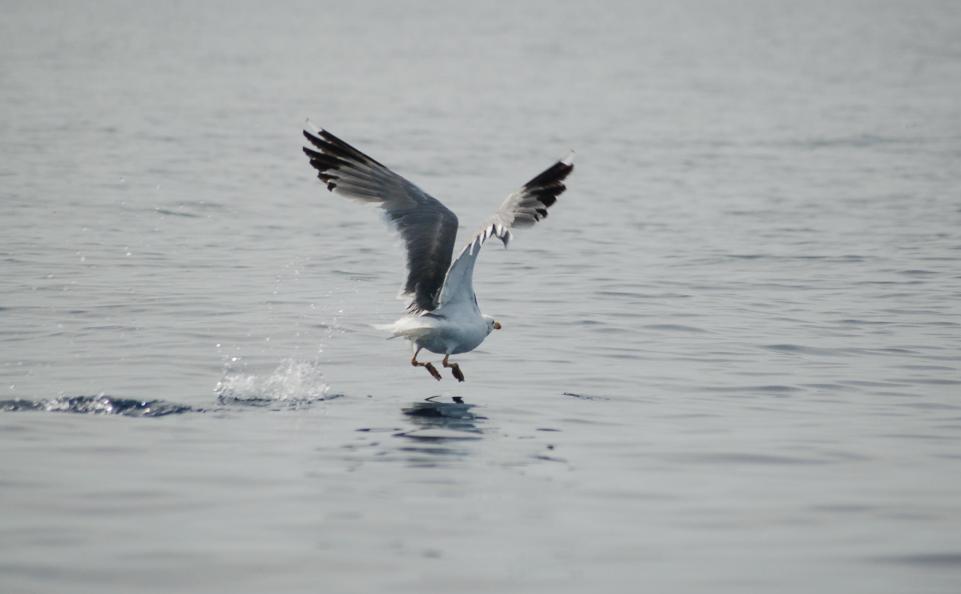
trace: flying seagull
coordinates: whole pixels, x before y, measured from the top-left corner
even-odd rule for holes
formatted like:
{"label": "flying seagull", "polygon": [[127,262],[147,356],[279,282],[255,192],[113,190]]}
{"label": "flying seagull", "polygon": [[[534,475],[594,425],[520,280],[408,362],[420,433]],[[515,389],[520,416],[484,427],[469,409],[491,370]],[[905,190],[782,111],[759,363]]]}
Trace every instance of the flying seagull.
{"label": "flying seagull", "polygon": [[401,296],[408,298],[407,314],[392,324],[378,327],[393,333],[390,338],[403,337],[410,341],[414,350],[411,365],[425,368],[436,380],[442,376],[431,362],[418,361],[417,356],[424,349],[443,356],[442,365],[459,381],[464,381],[464,375],[458,363],[449,361],[449,356],[474,350],[492,331],[502,328],[498,321],[480,312],[472,281],[475,262],[483,243],[492,237],[500,239],[506,247],[511,237],[511,228],[531,226],[547,216],[548,210],[566,188],[562,181],[573,171],[572,153],[549,167],[508,197],[463,248],[451,264],[458,223],[456,215],[439,201],[382,164],[326,131],[305,129],[303,133],[312,146],[302,148],[327,189],[360,201],[377,204],[383,209],[389,222],[399,231],[406,246],[408,276]]}

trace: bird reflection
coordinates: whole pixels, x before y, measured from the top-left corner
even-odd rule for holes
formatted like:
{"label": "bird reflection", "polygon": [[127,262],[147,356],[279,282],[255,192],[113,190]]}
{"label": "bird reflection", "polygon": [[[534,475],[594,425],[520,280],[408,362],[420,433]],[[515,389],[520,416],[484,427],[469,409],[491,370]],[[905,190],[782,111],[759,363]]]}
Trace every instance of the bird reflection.
{"label": "bird reflection", "polygon": [[410,430],[399,432],[394,435],[416,443],[399,449],[411,455],[409,462],[420,465],[434,465],[436,461],[435,456],[464,456],[471,452],[466,446],[469,442],[481,439],[484,432],[477,426],[487,419],[473,411],[476,405],[466,403],[459,397],[453,397],[450,402],[440,401],[441,396],[434,396],[422,401],[416,402],[401,410],[414,426]]}

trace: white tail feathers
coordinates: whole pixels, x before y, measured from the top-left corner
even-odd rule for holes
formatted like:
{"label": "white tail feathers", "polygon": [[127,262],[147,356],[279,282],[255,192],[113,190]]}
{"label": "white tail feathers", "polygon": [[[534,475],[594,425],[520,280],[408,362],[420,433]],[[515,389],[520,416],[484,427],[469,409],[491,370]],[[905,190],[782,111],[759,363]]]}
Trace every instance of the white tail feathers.
{"label": "white tail feathers", "polygon": [[375,324],[371,326],[378,330],[392,333],[387,340],[399,337],[403,337],[413,340],[427,332],[432,328],[426,324],[418,317],[408,317],[402,318],[390,324]]}

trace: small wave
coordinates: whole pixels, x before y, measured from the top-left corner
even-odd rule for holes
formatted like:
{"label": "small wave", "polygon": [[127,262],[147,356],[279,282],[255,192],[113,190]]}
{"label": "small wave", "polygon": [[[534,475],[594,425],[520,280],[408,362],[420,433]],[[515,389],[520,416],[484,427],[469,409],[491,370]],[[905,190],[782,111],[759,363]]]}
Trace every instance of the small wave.
{"label": "small wave", "polygon": [[61,396],[57,398],[44,400],[36,400],[21,399],[0,401],[0,411],[7,412],[33,411],[84,414],[117,415],[136,417],[156,417],[193,412],[204,412],[203,410],[180,404],[157,400],[140,400],[114,397],[101,394],[94,396]]}
{"label": "small wave", "polygon": [[215,387],[218,403],[225,405],[235,405],[259,407],[271,407],[298,408],[308,407],[315,402],[339,398],[341,394],[329,394],[329,386],[325,381],[316,361],[285,360],[269,375],[261,376],[228,370]]}

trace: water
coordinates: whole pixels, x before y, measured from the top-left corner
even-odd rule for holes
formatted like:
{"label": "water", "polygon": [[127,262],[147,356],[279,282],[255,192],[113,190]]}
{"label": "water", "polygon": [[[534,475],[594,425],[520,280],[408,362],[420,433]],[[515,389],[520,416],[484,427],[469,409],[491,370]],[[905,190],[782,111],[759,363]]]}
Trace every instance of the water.
{"label": "water", "polygon": [[[314,1],[297,4],[14,3],[0,21],[0,236],[0,592],[637,592],[956,592],[961,590],[961,103],[961,13],[956,3],[526,3],[522,6],[419,3],[361,6]],[[506,194],[571,148],[578,152],[569,190],[543,225],[518,232],[510,250],[486,246],[475,279],[482,308],[505,324],[478,351],[459,357],[468,382],[436,381],[408,364],[409,350],[369,327],[396,318],[403,256],[373,211],[323,191],[300,152],[300,125],[309,116],[445,200],[470,233]]]}

